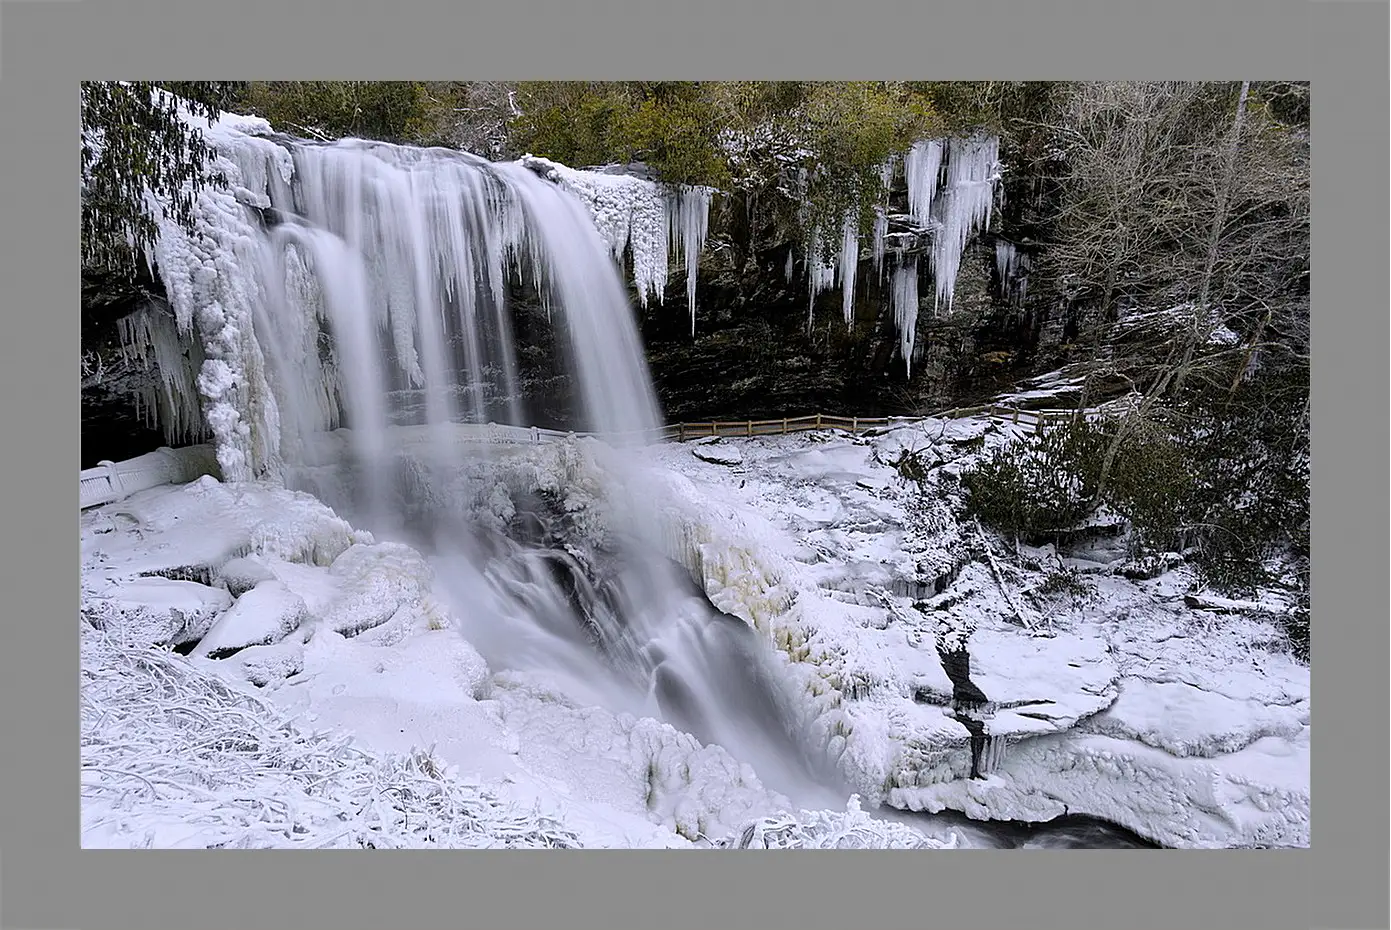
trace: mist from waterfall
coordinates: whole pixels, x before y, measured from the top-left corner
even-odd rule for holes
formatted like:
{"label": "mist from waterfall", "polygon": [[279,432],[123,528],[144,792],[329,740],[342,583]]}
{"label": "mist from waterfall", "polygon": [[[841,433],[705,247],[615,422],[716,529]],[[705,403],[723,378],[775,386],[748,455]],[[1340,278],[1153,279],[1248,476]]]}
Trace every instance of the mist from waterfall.
{"label": "mist from waterfall", "polygon": [[[530,426],[518,382],[519,360],[508,296],[529,288],[557,329],[560,363],[575,387],[573,429],[594,433],[613,449],[652,440],[661,422],[635,321],[614,257],[583,198],[547,164],[493,163],[462,153],[351,140],[322,145],[256,131],[244,120],[208,129],[231,189],[201,194],[206,235],[187,237],[167,228],[159,265],[186,336],[227,335],[220,451],[247,473],[281,473],[289,483],[309,488],[379,537],[403,537],[428,553],[464,634],[496,668],[534,675],[574,700],[665,720],[750,764],[769,785],[803,803],[843,804],[801,738],[796,704],[781,679],[769,645],[747,624],[716,611],[684,569],[632,542],[620,522],[613,540],[599,543],[563,525],[563,515],[520,499],[504,526],[477,519],[456,489],[456,475],[500,454],[475,427],[491,423]],[[708,205],[708,195],[688,195],[669,226],[688,247],[702,237],[704,222],[691,211]],[[331,434],[347,460],[325,461],[323,438]],[[327,463],[342,477],[321,486],[312,482]],[[223,314],[208,325],[206,306],[216,302]]]}

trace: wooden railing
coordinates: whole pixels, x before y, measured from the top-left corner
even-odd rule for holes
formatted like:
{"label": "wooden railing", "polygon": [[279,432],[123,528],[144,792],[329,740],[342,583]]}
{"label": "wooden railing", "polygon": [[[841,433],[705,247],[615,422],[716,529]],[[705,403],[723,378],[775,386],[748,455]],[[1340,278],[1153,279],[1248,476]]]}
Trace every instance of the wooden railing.
{"label": "wooden railing", "polygon": [[[1077,409],[1039,409],[1029,410],[1001,405],[982,405],[971,407],[958,407],[919,417],[847,417],[822,413],[788,418],[740,421],[719,421],[669,424],[661,429],[661,437],[669,442],[711,437],[737,438],[787,434],[828,429],[857,434],[935,420],[984,416],[997,421],[1023,425],[1037,434],[1044,432],[1052,425],[1071,421],[1079,415]],[[1120,404],[1114,402],[1086,410],[1084,414],[1089,420],[1106,415],[1120,408]]]}
{"label": "wooden railing", "polygon": [[[711,437],[734,438],[793,434],[799,432],[834,430],[854,435],[934,420],[985,416],[995,421],[1012,423],[1040,435],[1053,425],[1068,422],[1079,416],[1076,409],[1044,409],[1032,410],[998,405],[954,408],[919,417],[847,417],[822,413],[777,419],[669,424],[650,431],[612,436],[607,439],[682,441]],[[134,493],[166,484],[190,482],[204,474],[217,474],[217,461],[212,447],[204,445],[173,449],[166,448],[120,463],[106,462],[80,473],[80,509],[119,500]],[[454,425],[455,439],[501,443],[541,444],[591,434],[490,423]],[[1124,401],[1114,401],[1085,411],[1086,418],[1093,419],[1123,408]],[[421,442],[429,436],[427,432],[420,432]],[[401,437],[407,445],[413,440]]]}

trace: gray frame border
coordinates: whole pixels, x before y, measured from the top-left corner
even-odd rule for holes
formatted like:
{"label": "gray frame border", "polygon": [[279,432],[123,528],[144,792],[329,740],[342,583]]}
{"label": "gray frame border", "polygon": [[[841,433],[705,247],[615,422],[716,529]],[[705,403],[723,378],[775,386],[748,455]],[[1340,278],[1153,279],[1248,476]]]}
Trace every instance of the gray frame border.
{"label": "gray frame border", "polygon": [[[6,745],[0,756],[0,927],[61,928],[487,926],[491,927],[924,926],[1371,928],[1388,926],[1384,717],[1387,593],[1379,571],[1388,546],[1380,533],[1386,439],[1379,396],[1388,345],[1383,257],[1387,91],[1388,4],[1328,0],[1184,0],[1140,5],[1104,0],[939,2],[910,9],[878,0],[820,7],[784,0],[726,9],[690,0],[680,6],[526,0],[471,9],[448,0],[402,0],[377,6],[333,0],[238,0],[234,2],[91,1],[12,5],[0,10],[1,298],[15,328],[0,369],[12,450],[5,460],[9,557],[0,561],[9,612],[0,629],[0,712]],[[399,854],[390,861],[326,853],[289,858],[226,851],[213,864],[170,853],[81,853],[77,848],[76,626],[60,603],[75,596],[76,534],[55,529],[54,516],[73,506],[74,477],[51,463],[77,461],[76,401],[77,80],[108,77],[613,78],[633,76],[799,78],[825,77],[984,78],[1308,78],[1314,82],[1315,173],[1314,522],[1318,709],[1317,815],[1313,850],[1258,853],[1008,854],[833,853],[798,855],[607,852]]]}

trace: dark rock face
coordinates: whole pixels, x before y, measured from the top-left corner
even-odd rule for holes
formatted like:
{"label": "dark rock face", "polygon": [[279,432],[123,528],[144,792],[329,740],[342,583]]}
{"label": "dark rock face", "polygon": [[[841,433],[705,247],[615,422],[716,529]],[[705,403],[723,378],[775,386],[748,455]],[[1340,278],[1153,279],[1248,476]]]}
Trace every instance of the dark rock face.
{"label": "dark rock face", "polygon": [[[663,301],[636,308],[659,403],[668,422],[774,418],[819,412],[863,416],[910,415],[978,403],[1012,385],[1030,368],[1063,360],[1048,348],[1064,338],[1064,310],[1050,316],[1035,309],[1053,298],[1030,296],[1027,308],[1007,298],[997,268],[993,233],[970,244],[963,256],[951,308],[935,308],[930,278],[924,272],[911,378],[901,355],[888,292],[893,251],[876,274],[867,239],[862,243],[851,325],[843,320],[839,287],[820,293],[811,312],[804,257],[785,231],[759,218],[759,208],[742,195],[715,198],[707,249],[701,260],[694,336],[686,303],[684,270],[675,266]],[[527,424],[550,428],[579,428],[567,399],[574,395],[564,359],[563,311],[548,316],[533,290],[514,283],[506,300],[518,355],[519,398]],[[83,462],[127,458],[163,444],[158,433],[147,426],[134,400],[140,378],[157,377],[157,373],[129,372],[83,385]],[[115,320],[162,296],[161,285],[142,269],[136,279],[83,278],[83,348],[113,359],[116,347]],[[907,192],[899,187],[890,212],[890,248],[920,255],[931,246],[931,235],[900,212]],[[1031,209],[1030,188],[1007,190],[996,225],[1014,242],[1028,239],[1035,227],[1015,219]],[[506,420],[506,399],[494,390],[486,399],[490,417]],[[789,251],[795,260],[792,281],[785,276]]]}
{"label": "dark rock face", "polygon": [[642,331],[659,400],[669,421],[772,418],[820,412],[864,416],[908,415],[950,405],[977,382],[988,393],[1001,372],[970,363],[981,308],[991,306],[989,256],[983,247],[969,249],[958,282],[955,312],[933,318],[930,295],[920,315],[912,377],[907,378],[889,303],[888,276],[875,274],[872,261],[862,260],[856,282],[853,321],[848,328],[842,316],[840,288],[819,294],[809,323],[809,293],[800,260],[792,283],[785,282],[786,244],[768,246],[739,273],[719,251],[703,261],[697,292],[696,332],[693,337],[683,296],[684,276],[677,274],[665,301],[640,313]]}
{"label": "dark rock face", "polygon": [[162,287],[147,277],[129,281],[84,275],[81,334],[84,369],[81,387],[81,469],[92,467],[104,460],[120,461],[150,452],[166,444],[162,433],[153,427],[137,401],[140,390],[158,377],[157,373],[142,370],[121,358],[116,321],[162,297]]}

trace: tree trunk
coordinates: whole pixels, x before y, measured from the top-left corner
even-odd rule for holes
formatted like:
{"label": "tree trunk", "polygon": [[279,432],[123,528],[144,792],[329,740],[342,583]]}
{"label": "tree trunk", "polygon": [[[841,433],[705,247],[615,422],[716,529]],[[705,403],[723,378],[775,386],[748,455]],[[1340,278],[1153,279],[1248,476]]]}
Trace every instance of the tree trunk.
{"label": "tree trunk", "polygon": [[1175,389],[1181,388],[1198,345],[1206,341],[1215,328],[1209,309],[1212,284],[1219,251],[1221,236],[1227,220],[1242,127],[1244,123],[1250,82],[1245,80],[1241,86],[1234,120],[1225,150],[1222,177],[1218,188],[1215,209],[1209,233],[1203,274],[1200,283],[1197,305],[1198,316],[1196,329],[1190,335],[1188,344],[1174,383]]}

